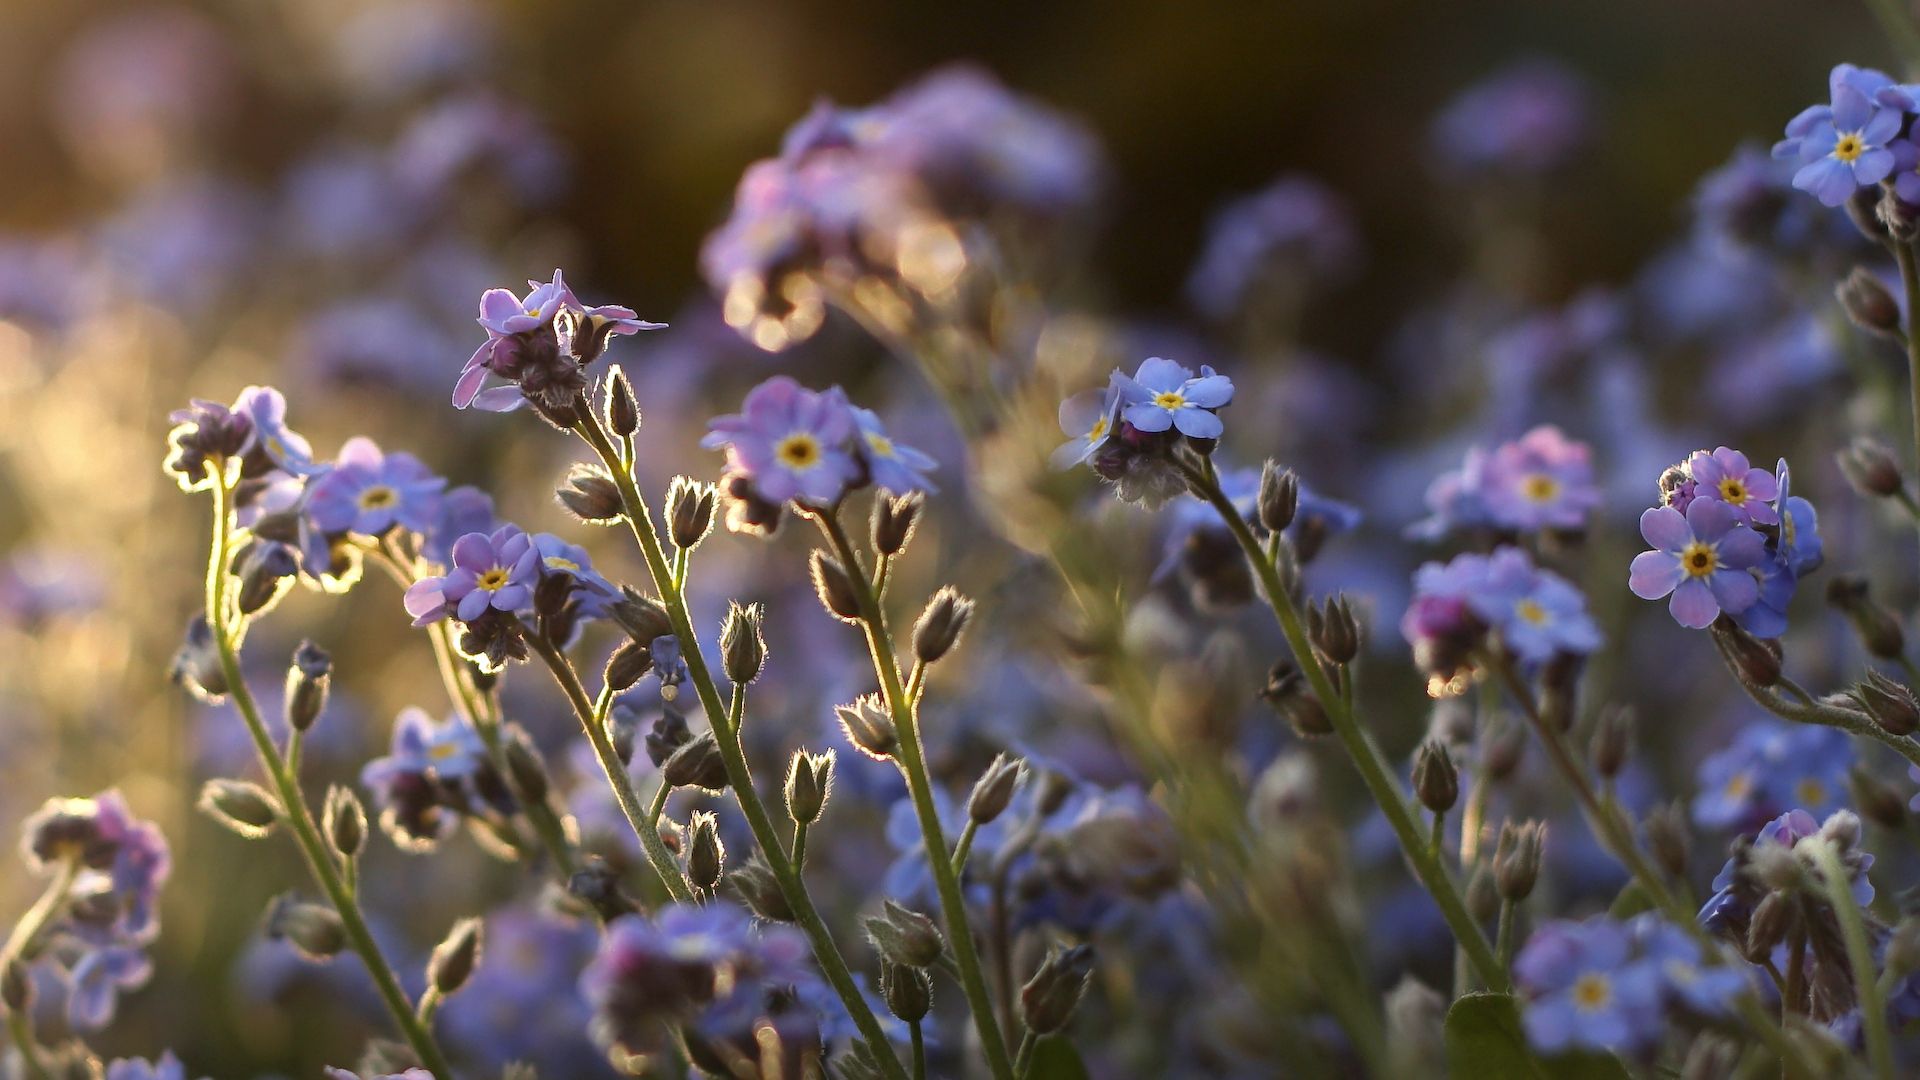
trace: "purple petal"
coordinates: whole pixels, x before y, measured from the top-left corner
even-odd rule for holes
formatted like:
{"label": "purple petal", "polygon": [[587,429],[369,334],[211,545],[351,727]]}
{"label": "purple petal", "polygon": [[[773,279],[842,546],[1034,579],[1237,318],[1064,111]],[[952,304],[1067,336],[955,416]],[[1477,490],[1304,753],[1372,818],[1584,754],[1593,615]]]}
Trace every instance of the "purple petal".
{"label": "purple petal", "polygon": [[1192,376],[1189,370],[1175,361],[1158,357],[1151,357],[1141,363],[1134,377],[1135,381],[1152,391],[1170,391],[1180,389]]}
{"label": "purple petal", "polygon": [[1710,575],[1709,582],[1711,593],[1721,607],[1731,614],[1738,614],[1755,604],[1759,595],[1758,586],[1751,575],[1743,570],[1723,569]]}
{"label": "purple petal", "polygon": [[1174,423],[1172,415],[1168,410],[1149,403],[1142,403],[1128,406],[1124,414],[1126,421],[1139,431],[1151,433],[1165,431]]}
{"label": "purple petal", "polygon": [[1699,579],[1691,579],[1681,583],[1673,592],[1669,607],[1671,614],[1680,625],[1694,629],[1703,629],[1710,625],[1719,614],[1720,608],[1708,586]]}
{"label": "purple petal", "polygon": [[1674,589],[1686,575],[1679,561],[1670,551],[1648,551],[1636,556],[1630,567],[1629,587],[1634,594],[1642,599],[1653,600],[1665,597]]}
{"label": "purple petal", "polygon": [[1852,163],[1852,177],[1858,185],[1866,186],[1878,183],[1892,173],[1896,163],[1891,151],[1884,149],[1873,149],[1865,152]]}
{"label": "purple petal", "polygon": [[1217,409],[1230,403],[1234,394],[1234,387],[1228,376],[1214,375],[1195,380],[1186,386],[1183,395],[1189,403],[1208,409]]}
{"label": "purple petal", "polygon": [[1686,518],[1680,511],[1670,506],[1664,506],[1644,511],[1640,519],[1640,527],[1643,538],[1654,547],[1666,551],[1678,551],[1691,541],[1693,535]]}
{"label": "purple petal", "polygon": [[451,550],[454,565],[478,574],[494,566],[494,549],[488,535],[480,533],[468,533],[456,540]]}
{"label": "purple petal", "polygon": [[477,589],[468,593],[460,599],[456,609],[456,616],[460,621],[467,622],[477,618],[487,610],[494,595],[484,590]]}
{"label": "purple petal", "polygon": [[1223,430],[1223,424],[1215,414],[1199,408],[1182,408],[1172,413],[1174,424],[1181,433],[1193,438],[1210,439],[1218,438]]}
{"label": "purple petal", "polygon": [[1686,519],[1695,539],[1714,544],[1740,523],[1740,514],[1725,502],[1707,498],[1695,498],[1686,511]]}

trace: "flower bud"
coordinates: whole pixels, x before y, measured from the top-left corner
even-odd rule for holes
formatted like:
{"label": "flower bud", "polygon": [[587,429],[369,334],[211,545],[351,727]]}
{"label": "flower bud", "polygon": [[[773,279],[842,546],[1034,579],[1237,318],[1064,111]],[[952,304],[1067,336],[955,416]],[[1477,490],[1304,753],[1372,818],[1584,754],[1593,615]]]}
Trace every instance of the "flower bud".
{"label": "flower bud", "polygon": [[628,586],[622,586],[622,597],[610,607],[610,616],[629,638],[644,645],[675,632],[669,613],[659,601],[641,594]]}
{"label": "flower bud", "polygon": [[1602,777],[1610,779],[1619,775],[1631,754],[1635,721],[1635,714],[1630,706],[1613,705],[1601,710],[1590,746],[1590,757],[1596,773]]}
{"label": "flower bud", "polygon": [[878,760],[890,760],[898,743],[898,730],[875,694],[864,695],[851,705],[836,707],[836,714],[849,741],[861,751]]}
{"label": "flower bud", "polygon": [[630,383],[622,368],[615,364],[609,375],[606,405],[607,426],[616,436],[625,437],[637,431],[641,423],[641,414]]}
{"label": "flower bud", "polygon": [[928,967],[939,961],[944,949],[944,940],[937,926],[929,916],[907,908],[890,899],[883,900],[883,915],[869,916],[863,920],[874,948],[889,962],[915,967]]}
{"label": "flower bud", "polygon": [[479,964],[484,935],[484,922],[475,916],[458,920],[450,930],[445,939],[435,947],[430,956],[427,968],[428,983],[444,997],[457,991],[465,985]]}
{"label": "flower bud", "polygon": [[1769,892],[1756,904],[1750,916],[1744,952],[1749,959],[1759,962],[1769,959],[1775,947],[1784,940],[1795,919],[1794,903],[1781,893]]}
{"label": "flower bud", "polygon": [[1737,678],[1750,688],[1765,689],[1778,683],[1782,673],[1783,651],[1778,640],[1761,640],[1737,625],[1730,617],[1723,616],[1712,624],[1710,631],[1722,648],[1726,662]]}
{"label": "flower bud", "polygon": [[346,932],[340,916],[333,909],[319,905],[296,902],[284,895],[275,901],[268,913],[267,930],[269,937],[288,942],[307,959],[316,961],[329,959],[340,952],[347,944]]}
{"label": "flower bud", "polygon": [[717,491],[713,485],[699,482],[684,476],[678,476],[671,482],[666,501],[666,508],[670,539],[676,548],[682,551],[691,551],[709,534],[713,523]]}
{"label": "flower bud", "polygon": [[1417,797],[1427,809],[1437,814],[1444,814],[1454,806],[1459,796],[1458,772],[1450,754],[1443,744],[1430,740],[1421,745],[1416,755],[1413,773],[1413,784]]}
{"label": "flower bud", "polygon": [[171,662],[170,677],[173,682],[184,687],[203,701],[218,702],[224,698],[229,689],[212,629],[202,613],[193,617],[188,623],[183,641]]}
{"label": "flower bud", "polygon": [[835,757],[831,750],[816,756],[804,750],[797,750],[791,760],[785,788],[785,795],[790,817],[796,824],[811,825],[819,819],[830,793],[831,780]]}
{"label": "flower bud", "polygon": [[729,872],[726,878],[732,889],[757,916],[773,921],[790,923],[796,920],[776,877],[759,855],[755,854],[743,865]]}
{"label": "flower bud", "polygon": [[26,964],[16,957],[9,959],[0,971],[0,1001],[10,1014],[22,1014],[31,1006],[33,999],[33,988],[30,973]]}
{"label": "flower bud", "polygon": [[1661,869],[1674,878],[1684,880],[1689,867],[1691,838],[1687,823],[1688,819],[1684,804],[1678,801],[1652,811],[1647,815],[1643,828],[1648,849]]}
{"label": "flower bud", "polygon": [[1058,1032],[1070,1021],[1084,993],[1091,973],[1094,952],[1090,945],[1082,944],[1065,949],[1057,948],[1051,952],[1021,990],[1020,1001],[1021,1013],[1027,1028],[1038,1036]]}
{"label": "flower bud", "polygon": [[1847,277],[1836,286],[1835,293],[1849,320],[1857,327],[1869,333],[1898,340],[1901,335],[1901,322],[1899,306],[1891,293],[1875,274],[1863,266],[1856,266]]}
{"label": "flower bud", "polygon": [[1481,754],[1481,765],[1488,782],[1500,782],[1512,775],[1523,758],[1528,741],[1526,728],[1518,724],[1508,723],[1484,736]]}
{"label": "flower bud", "polygon": [[1920,729],[1920,706],[1908,688],[1877,671],[1870,671],[1867,680],[1856,685],[1852,691],[1854,698],[1873,720],[1884,730],[1897,737],[1905,737]]}
{"label": "flower bud", "polygon": [[203,786],[198,805],[201,810],[236,834],[249,839],[257,839],[268,834],[279,819],[279,806],[268,792],[252,782],[228,779],[211,779]]}
{"label": "flower bud", "polygon": [[615,524],[624,517],[624,509],[619,490],[612,478],[598,466],[580,464],[574,466],[563,483],[555,492],[557,501],[571,514],[584,523],[603,524]]}
{"label": "flower bud", "polygon": [[241,614],[256,615],[273,606],[291,585],[298,570],[298,564],[292,548],[280,543],[254,541],[249,543],[237,557],[234,572],[240,580],[235,595],[235,603]]}
{"label": "flower bud", "polygon": [[882,997],[891,1013],[897,1018],[910,1024],[920,1022],[931,1009],[932,977],[924,970],[899,963],[883,962],[880,971],[880,988]]}
{"label": "flower bud", "polygon": [[351,788],[336,784],[329,788],[323,807],[323,829],[331,849],[344,860],[355,859],[364,848],[368,832],[368,823],[365,809]]}
{"label": "flower bud", "polygon": [[1890,498],[1899,496],[1905,489],[1904,478],[1899,464],[1892,451],[1882,443],[1862,435],[1854,439],[1848,448],[1835,456],[1846,479],[1861,495],[1871,498]]}
{"label": "flower bud", "polygon": [[1484,923],[1489,922],[1497,916],[1501,902],[1492,868],[1485,860],[1477,864],[1468,882],[1465,901],[1470,914],[1477,922]]}
{"label": "flower bud", "polygon": [[1893,188],[1885,186],[1875,209],[1875,217],[1886,233],[1895,243],[1910,244],[1920,235],[1920,212],[1898,197]]}
{"label": "flower bud", "polygon": [[759,603],[743,605],[731,601],[720,638],[724,670],[730,682],[739,687],[753,682],[763,669],[766,658],[766,649],[761,630],[765,610]]}
{"label": "flower bud", "polygon": [[968,818],[978,825],[986,825],[997,819],[1007,808],[1015,792],[1025,776],[1026,768],[1023,760],[1000,753],[978,779],[969,796],[967,807]]}
{"label": "flower bud", "polygon": [[550,779],[544,760],[527,735],[515,726],[507,730],[504,740],[503,754],[507,771],[518,796],[528,803],[540,803],[545,801],[550,790]]}
{"label": "flower bud", "polygon": [[973,614],[974,603],[948,585],[937,591],[928,603],[913,628],[913,645],[915,654],[920,662],[930,664],[943,658],[956,644]]}
{"label": "flower bud", "polygon": [[293,654],[287,677],[284,713],[289,727],[296,731],[307,731],[315,724],[325,708],[329,692],[332,663],[328,653],[310,641],[303,641]]}
{"label": "flower bud", "polygon": [[634,902],[621,891],[619,884],[619,874],[599,855],[587,855],[580,868],[570,877],[567,887],[570,894],[589,905],[606,922],[638,910]]}
{"label": "flower bud", "polygon": [[924,494],[917,491],[891,498],[883,496],[875,499],[871,523],[871,537],[874,550],[883,556],[891,557],[900,554],[910,542],[924,506]]}
{"label": "flower bud", "polygon": [[1898,617],[1871,597],[1869,585],[1865,578],[1857,575],[1839,575],[1828,581],[1826,593],[1828,603],[1845,614],[1867,651],[1879,659],[1899,660],[1905,653],[1904,633]]}
{"label": "flower bud", "polygon": [[1808,884],[1806,869],[1791,848],[1777,844],[1756,844],[1750,849],[1748,865],[1753,878],[1770,890],[1787,893],[1798,891]]}
{"label": "flower bud", "polygon": [[1854,803],[1858,808],[1862,816],[1889,830],[1899,830],[1905,826],[1908,808],[1905,798],[1896,790],[1867,771],[1856,767],[1850,773],[1849,784]]}
{"label": "flower bud", "polygon": [[810,566],[811,577],[817,596],[829,614],[846,622],[858,623],[861,619],[857,596],[846,569],[838,561],[824,551],[816,549],[813,553]]}
{"label": "flower bud", "polygon": [[1861,820],[1855,812],[1846,808],[1832,812],[1820,827],[1819,836],[1835,845],[1839,853],[1843,855],[1857,848],[1861,834]]}
{"label": "flower bud", "polygon": [[1323,609],[1310,603],[1306,607],[1309,636],[1315,648],[1332,664],[1343,665],[1351,662],[1358,654],[1361,644],[1360,628],[1350,603],[1344,595],[1327,598]]}
{"label": "flower bud", "polygon": [[704,732],[677,748],[661,767],[663,781],[671,787],[696,787],[715,794],[727,788],[729,781],[724,759],[711,731]]}
{"label": "flower bud", "polygon": [[1296,665],[1288,660],[1282,659],[1275,662],[1269,671],[1268,679],[1260,694],[1282,716],[1288,720],[1298,734],[1307,737],[1330,734],[1333,730],[1331,722],[1321,704],[1308,687],[1304,676]]}
{"label": "flower bud", "polygon": [[1297,513],[1299,480],[1292,469],[1281,470],[1272,460],[1267,460],[1263,465],[1256,503],[1257,518],[1263,527],[1272,533],[1281,533],[1292,523]]}
{"label": "flower bud", "polygon": [[603,673],[604,683],[618,692],[631,688],[652,666],[651,652],[646,644],[628,638],[619,644],[609,658]]}
{"label": "flower bud", "polygon": [[707,811],[694,811],[690,818],[686,862],[688,876],[691,883],[702,890],[709,892],[716,887],[722,877],[725,855],[724,845],[718,835],[717,815]]}
{"label": "flower bud", "polygon": [[1887,228],[1879,219],[1879,209],[1881,201],[1881,191],[1876,185],[1856,189],[1845,203],[1845,212],[1861,235],[1873,244],[1884,246],[1890,238]]}
{"label": "flower bud", "polygon": [[1494,859],[1495,884],[1500,895],[1506,901],[1517,903],[1526,899],[1532,891],[1539,875],[1545,828],[1544,823],[1530,821],[1517,826],[1510,823],[1503,824]]}

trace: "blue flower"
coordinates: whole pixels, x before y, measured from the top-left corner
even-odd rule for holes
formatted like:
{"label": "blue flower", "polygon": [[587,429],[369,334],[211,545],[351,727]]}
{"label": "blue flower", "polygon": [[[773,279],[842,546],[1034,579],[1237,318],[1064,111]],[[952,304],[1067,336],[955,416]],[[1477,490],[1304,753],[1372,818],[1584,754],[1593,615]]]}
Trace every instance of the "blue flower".
{"label": "blue flower", "polygon": [[1051,454],[1050,460],[1053,467],[1064,470],[1085,462],[1112,438],[1119,425],[1120,410],[1124,401],[1119,381],[1123,377],[1116,371],[1105,388],[1082,392],[1066,399],[1059,407],[1059,426],[1071,437]]}
{"label": "blue flower", "polygon": [[1561,654],[1587,655],[1598,648],[1602,639],[1597,625],[1586,610],[1584,597],[1577,588],[1556,574],[1536,568],[1523,550],[1504,546],[1489,556],[1484,582],[1465,597],[1469,608],[1498,632],[1504,645],[1524,662],[1543,663]]}
{"label": "blue flower", "polygon": [[709,449],[726,448],[728,473],[748,481],[757,497],[776,505],[798,498],[822,506],[832,503],[860,478],[861,467],[852,447],[858,426],[851,407],[838,386],[823,392],[810,391],[786,376],[775,376],[749,391],[740,413],[715,418],[700,445]]}
{"label": "blue flower", "polygon": [[1603,916],[1581,922],[1555,920],[1541,924],[1514,961],[1515,979],[1528,995],[1522,1023],[1532,1047],[1548,1055],[1576,1049],[1631,1052],[1657,1042],[1662,1036],[1662,978],[1659,964],[1636,956],[1631,937],[1623,925]]}
{"label": "blue flower", "polygon": [[1698,770],[1699,791],[1692,803],[1692,818],[1703,827],[1748,832],[1797,806],[1821,816],[1846,805],[1848,772],[1855,761],[1851,740],[1840,730],[1801,724],[1790,724],[1764,716],[1744,725],[1729,746],[1705,758]]}
{"label": "blue flower", "polygon": [[1702,1017],[1722,1017],[1731,1013],[1734,1000],[1752,988],[1747,971],[1732,965],[1714,965],[1700,943],[1685,931],[1653,913],[1644,913],[1630,921],[1628,928],[1641,955],[1656,965],[1667,997],[1687,1011]]}
{"label": "blue flower", "polygon": [[164,1052],[156,1062],[143,1059],[115,1059],[106,1065],[105,1080],[187,1080],[188,1075],[184,1066],[171,1050]]}
{"label": "blue flower", "polygon": [[1141,432],[1156,433],[1173,428],[1192,438],[1216,440],[1224,429],[1216,411],[1232,402],[1234,390],[1231,380],[1204,365],[1198,378],[1184,366],[1165,358],[1153,357],[1144,361],[1132,378],[1122,374],[1115,380],[1126,404],[1123,413],[1128,424]]}
{"label": "blue flower", "polygon": [[1723,610],[1736,615],[1758,602],[1759,590],[1749,570],[1762,562],[1766,556],[1764,539],[1759,533],[1742,525],[1738,512],[1726,502],[1704,497],[1693,498],[1684,514],[1670,505],[1650,509],[1641,514],[1641,535],[1656,548],[1634,557],[1628,585],[1637,596],[1650,601],[1671,595],[1670,610],[1675,620],[1685,627],[1697,629],[1708,627]]}
{"label": "blue flower", "polygon": [[917,491],[933,492],[938,489],[923,475],[937,466],[937,461],[923,452],[895,441],[889,437],[879,416],[871,410],[852,405],[851,409],[860,437],[854,445],[855,454],[866,467],[870,479],[875,486],[896,495]]}
{"label": "blue flower", "polygon": [[397,524],[415,532],[425,532],[437,524],[445,479],[435,475],[413,455],[402,452],[384,454],[369,438],[357,437],[346,442],[332,468],[313,481],[306,497],[307,513],[315,529],[324,534],[350,533],[379,538]]}
{"label": "blue flower", "polygon": [[1831,106],[1805,110],[1787,125],[1787,140],[1775,148],[1776,157],[1795,153],[1803,164],[1792,180],[1795,187],[1811,193],[1827,206],[1841,206],[1857,189],[1876,185],[1893,173],[1897,160],[1888,144],[1899,135],[1906,115],[1897,103],[1889,107],[1875,101],[1888,86],[1879,84],[1886,76],[1854,69],[1843,74],[1844,65],[1834,71]]}
{"label": "blue flower", "polygon": [[456,541],[452,549],[453,568],[445,575],[422,578],[407,589],[404,605],[418,627],[450,616],[471,623],[489,610],[516,612],[530,607],[542,564],[541,555],[526,532],[507,524],[490,534],[470,533]]}
{"label": "blue flower", "polygon": [[252,422],[259,447],[271,460],[275,466],[292,475],[307,475],[324,470],[325,466],[313,460],[311,447],[307,440],[286,426],[286,400],[279,391],[270,387],[250,386],[241,391],[233,407],[234,414],[247,417]]}

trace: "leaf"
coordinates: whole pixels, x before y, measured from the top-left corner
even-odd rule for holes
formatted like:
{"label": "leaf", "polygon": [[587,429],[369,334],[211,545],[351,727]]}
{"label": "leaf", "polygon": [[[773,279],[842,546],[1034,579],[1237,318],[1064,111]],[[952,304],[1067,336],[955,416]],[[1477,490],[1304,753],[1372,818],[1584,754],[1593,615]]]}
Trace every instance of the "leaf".
{"label": "leaf", "polygon": [[1634,881],[1627,884],[1617,896],[1609,908],[1608,915],[1615,919],[1626,920],[1653,909],[1653,900],[1639,882]]}
{"label": "leaf", "polygon": [[1516,1000],[1508,994],[1480,993],[1460,998],[1449,1011],[1445,1024],[1445,1041],[1449,1075],[1484,1080],[1628,1080],[1628,1074],[1616,1058],[1602,1053],[1575,1053],[1558,1055],[1545,1062],[1535,1056],[1527,1046]]}
{"label": "leaf", "polygon": [[1083,1061],[1071,1042],[1058,1036],[1044,1039],[1037,1044],[1029,1069],[1025,1075],[1028,1080],[1090,1080],[1090,1075]]}

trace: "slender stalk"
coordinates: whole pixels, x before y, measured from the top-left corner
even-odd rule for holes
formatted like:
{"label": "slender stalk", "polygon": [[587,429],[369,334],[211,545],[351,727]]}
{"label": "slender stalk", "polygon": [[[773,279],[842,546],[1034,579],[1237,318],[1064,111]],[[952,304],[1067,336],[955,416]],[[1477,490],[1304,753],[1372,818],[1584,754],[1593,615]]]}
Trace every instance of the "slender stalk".
{"label": "slender stalk", "polygon": [[921,829],[923,843],[936,884],[964,990],[992,1072],[998,1080],[1009,1080],[1013,1074],[967,915],[964,896],[949,856],[919,735],[917,711],[907,697],[885,617],[868,576],[835,512],[829,511],[814,515],[852,583],[871,657],[898,734],[897,759],[906,777]]}
{"label": "slender stalk", "polygon": [[453,1080],[453,1073],[431,1033],[415,1014],[414,1008],[376,943],[353,894],[344,883],[315,822],[300,785],[274,743],[243,677],[227,610],[227,560],[232,526],[231,493],[223,462],[207,466],[213,495],[213,530],[206,580],[206,616],[219,654],[222,673],[235,706],[246,725],[265,773],[274,786],[290,828],[314,878],[339,914],[350,944],[362,959],[383,1002],[421,1064],[439,1080]]}
{"label": "slender stalk", "polygon": [[1497,991],[1504,991],[1510,982],[1480,927],[1468,913],[1459,888],[1441,859],[1430,849],[1413,814],[1375,746],[1361,728],[1346,698],[1339,693],[1308,642],[1299,611],[1289,590],[1282,583],[1272,554],[1262,547],[1245,520],[1219,486],[1210,461],[1203,461],[1202,467],[1181,466],[1194,487],[1220,514],[1252,565],[1298,665],[1306,675],[1335,732],[1396,835],[1404,855],[1438,907],[1484,984]]}
{"label": "slender stalk", "polygon": [[554,644],[536,635],[529,635],[527,641],[553,674],[576,714],[623,812],[641,844],[651,866],[673,900],[692,903],[693,893],[677,862],[661,840],[657,826],[644,817],[641,803],[631,778],[601,724],[596,722],[595,709],[571,664]]}
{"label": "slender stalk", "polygon": [[[1901,276],[1906,301],[1907,321],[1905,340],[1909,369],[1909,386],[1912,406],[1913,434],[1916,456],[1916,465],[1920,467],[1920,273],[1912,243],[1895,241],[1892,245]],[[1904,15],[1888,20],[1900,28],[1903,44],[1920,41],[1920,33],[1910,16]],[[1893,6],[1890,0],[1875,0],[1877,6],[1883,4]],[[1914,55],[1920,57],[1920,48],[1916,48]]]}
{"label": "slender stalk", "polygon": [[1811,845],[1830,905],[1836,913],[1856,986],[1868,1052],[1877,1080],[1891,1080],[1896,1075],[1884,1001],[1876,982],[1872,951],[1864,921],[1852,891],[1850,878],[1831,841],[1819,840]]}
{"label": "slender stalk", "polygon": [[1020,1043],[1015,1061],[1015,1076],[1021,1080],[1025,1080],[1031,1068],[1039,1037],[1033,1032],[1029,1030],[1024,1034]]}
{"label": "slender stalk", "polygon": [[8,1017],[9,1030],[28,1073],[35,1080],[51,1080],[39,1055],[37,1044],[32,1033],[30,1019],[24,1010],[11,1013]]}
{"label": "slender stalk", "polygon": [[802,822],[796,823],[793,839],[791,855],[791,861],[796,872],[804,872],[807,850],[808,825]]}
{"label": "slender stalk", "polygon": [[969,817],[956,843],[951,859],[954,874],[958,876],[963,872],[969,857],[971,848],[977,832],[978,823]]}
{"label": "slender stalk", "polygon": [[910,1025],[911,1053],[911,1066],[913,1080],[925,1080],[926,1069],[924,1038],[921,1021],[912,1021]]}
{"label": "slender stalk", "polygon": [[1499,912],[1496,942],[1496,950],[1503,967],[1510,967],[1512,959],[1516,916],[1514,901],[1503,899]]}
{"label": "slender stalk", "polygon": [[[31,951],[34,941],[65,907],[71,890],[80,870],[80,859],[71,856],[62,862],[58,871],[41,895],[15,925],[0,950],[0,972]],[[35,1080],[46,1080],[47,1074],[39,1056],[37,1044],[33,1036],[31,1016],[24,1008],[8,1015],[8,1027],[26,1068]]]}
{"label": "slender stalk", "polygon": [[889,1038],[854,981],[845,960],[807,890],[803,879],[788,859],[772,820],[757,792],[738,732],[744,713],[744,687],[734,687],[733,709],[723,702],[691,620],[680,584],[674,580],[647,506],[634,480],[629,456],[622,456],[590,411],[575,429],[611,474],[622,499],[624,514],[679,641],[693,686],[716,737],[737,803],[800,928],[807,934],[817,961],[889,1080],[907,1080],[907,1074]]}

